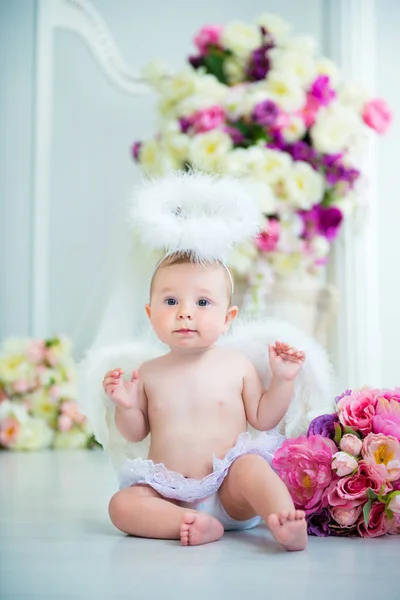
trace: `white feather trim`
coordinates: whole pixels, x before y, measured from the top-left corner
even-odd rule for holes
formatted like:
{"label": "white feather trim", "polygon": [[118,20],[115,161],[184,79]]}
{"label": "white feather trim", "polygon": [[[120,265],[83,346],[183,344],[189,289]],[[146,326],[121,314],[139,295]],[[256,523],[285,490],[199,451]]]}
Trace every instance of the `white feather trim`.
{"label": "white feather trim", "polygon": [[220,176],[194,172],[175,172],[164,177],[144,182],[133,195],[129,213],[130,222],[138,232],[146,248],[165,252],[188,251],[192,253],[195,259],[226,261],[231,248],[254,237],[260,229],[262,222],[262,216],[258,206],[258,190],[251,180],[238,179],[231,176]]}
{"label": "white feather trim", "polygon": [[[268,356],[268,344],[273,343],[277,340],[284,341],[306,352],[306,360],[296,380],[294,397],[289,410],[280,424],[278,429],[287,437],[294,437],[305,433],[311,420],[321,414],[333,412],[334,408],[333,393],[332,369],[326,353],[314,340],[289,323],[273,319],[248,322],[242,319],[237,322],[231,332],[221,339],[219,345],[243,352],[254,364],[265,386],[269,385],[271,375]],[[160,344],[143,339],[129,344],[92,349],[81,364],[79,371],[79,386],[80,408],[87,416],[97,439],[110,454],[114,467],[118,470],[127,458],[147,457],[150,439],[150,435],[141,443],[130,443],[123,438],[116,427],[114,417],[115,407],[105,394],[102,387],[102,380],[107,371],[118,367],[123,369],[127,375],[146,361],[162,354],[163,350]]]}

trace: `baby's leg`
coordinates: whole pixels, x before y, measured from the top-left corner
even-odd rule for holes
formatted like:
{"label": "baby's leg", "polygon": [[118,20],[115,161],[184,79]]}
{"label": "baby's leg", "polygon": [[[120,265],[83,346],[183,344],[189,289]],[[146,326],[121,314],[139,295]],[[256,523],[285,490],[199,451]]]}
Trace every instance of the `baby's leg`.
{"label": "baby's leg", "polygon": [[121,532],[140,537],[163,539],[180,539],[183,545],[195,545],[208,543],[218,540],[223,534],[223,527],[219,521],[209,515],[177,506],[175,502],[166,500],[150,487],[145,485],[137,485],[117,492],[111,499],[109,506],[109,514],[112,522]]}
{"label": "baby's leg", "polygon": [[232,465],[220,489],[220,499],[225,510],[233,518],[239,520],[246,520],[256,515],[260,515],[267,524],[276,540],[288,550],[303,550],[307,544],[307,529],[304,512],[295,509],[288,490],[283,482],[270,466],[266,460],[259,456],[249,454],[238,458]]}

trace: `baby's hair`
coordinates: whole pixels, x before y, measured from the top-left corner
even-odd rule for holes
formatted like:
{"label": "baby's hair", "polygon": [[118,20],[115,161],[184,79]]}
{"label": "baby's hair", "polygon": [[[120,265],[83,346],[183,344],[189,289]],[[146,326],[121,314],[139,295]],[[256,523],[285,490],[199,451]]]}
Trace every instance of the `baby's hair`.
{"label": "baby's hair", "polygon": [[209,266],[214,267],[220,265],[225,269],[229,282],[229,300],[232,301],[233,287],[233,278],[230,270],[226,264],[216,259],[210,260],[200,259],[193,253],[189,251],[175,251],[177,252],[168,253],[164,258],[160,260],[155,269],[151,279],[150,288],[150,298],[152,294],[153,286],[155,277],[159,269],[175,265],[184,264],[191,264],[205,266],[205,267]]}

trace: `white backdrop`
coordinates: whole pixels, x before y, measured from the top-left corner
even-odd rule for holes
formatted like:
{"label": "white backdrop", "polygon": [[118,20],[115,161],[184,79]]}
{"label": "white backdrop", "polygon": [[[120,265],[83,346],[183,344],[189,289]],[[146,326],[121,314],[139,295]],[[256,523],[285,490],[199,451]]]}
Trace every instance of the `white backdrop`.
{"label": "white backdrop", "polygon": [[[154,96],[130,96],[115,85],[90,51],[87,42],[75,33],[59,28],[53,30],[51,16],[39,9],[46,4],[37,0],[0,0],[0,48],[2,60],[0,74],[0,124],[7,135],[0,137],[0,204],[1,289],[0,336],[30,333],[44,335],[62,331],[73,337],[78,353],[91,342],[111,282],[113,265],[117,264],[123,226],[123,207],[130,189],[140,176],[130,157],[129,148],[134,140],[146,138],[154,133]],[[225,22],[235,18],[250,20],[262,12],[277,12],[292,23],[296,32],[311,34],[317,39],[323,52],[340,55],[349,40],[338,14],[349,6],[361,6],[358,0],[253,0],[243,1],[205,0],[201,2],[147,0],[146,4],[134,0],[93,0],[92,5],[105,20],[125,61],[138,69],[153,57],[163,57],[174,67],[181,66],[186,55],[193,49],[191,39],[200,26],[207,22]],[[335,345],[341,380],[352,385],[370,373],[373,360],[379,365],[374,374],[378,379],[383,368],[384,383],[394,385],[397,374],[394,342],[388,346],[389,336],[400,327],[394,319],[397,307],[393,293],[391,307],[387,308],[387,294],[383,288],[378,309],[384,329],[354,343],[349,338],[356,319],[347,320],[358,310],[362,317],[357,324],[358,330],[363,329],[363,320],[369,324],[374,307],[348,305],[351,290],[346,290],[342,311],[347,311]],[[387,61],[399,39],[394,16],[399,7],[395,0],[364,0],[364,5],[377,5],[378,60]],[[396,138],[392,132],[389,144],[383,139],[379,156],[379,185],[388,191],[394,189],[393,157]],[[380,280],[385,288],[393,282],[394,244],[386,235],[379,238]],[[389,67],[378,71],[379,92],[397,103]],[[386,213],[380,212],[378,225],[384,232],[393,222],[389,215],[394,206],[392,196],[385,195]],[[339,250],[337,277],[346,280],[343,252]],[[362,290],[366,273],[355,272],[351,284]],[[53,5],[78,6],[74,0],[53,0]],[[368,47],[352,49],[353,57],[368,53]],[[349,367],[349,354],[357,352],[360,360]],[[383,337],[383,353],[373,354]],[[371,347],[366,355],[361,349],[366,343]],[[377,276],[374,272],[369,280],[374,283]],[[382,381],[369,381],[379,386]]]}

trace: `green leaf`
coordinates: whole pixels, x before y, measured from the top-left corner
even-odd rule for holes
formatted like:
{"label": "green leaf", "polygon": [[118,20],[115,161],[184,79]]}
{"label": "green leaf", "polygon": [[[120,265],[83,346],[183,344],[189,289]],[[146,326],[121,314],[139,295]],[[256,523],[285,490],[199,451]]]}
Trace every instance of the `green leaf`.
{"label": "green leaf", "polygon": [[358,433],[352,428],[348,426],[347,425],[344,429],[344,433],[346,434],[350,434],[354,435],[358,437],[360,437]]}
{"label": "green leaf", "polygon": [[229,83],[224,72],[224,68],[223,67],[226,57],[225,55],[211,53],[203,57],[203,61],[206,68],[209,73],[213,75],[222,83],[226,85]]}
{"label": "green leaf", "polygon": [[376,494],[376,492],[370,488],[368,488],[367,491],[367,497],[371,500],[375,500],[379,498],[378,494]]}
{"label": "green leaf", "polygon": [[342,437],[342,430],[341,426],[338,423],[334,423],[334,429],[335,433],[334,440],[338,446]]}
{"label": "green leaf", "polygon": [[372,500],[368,500],[368,502],[364,505],[363,510],[364,522],[366,526],[368,526],[370,513],[372,506]]}

